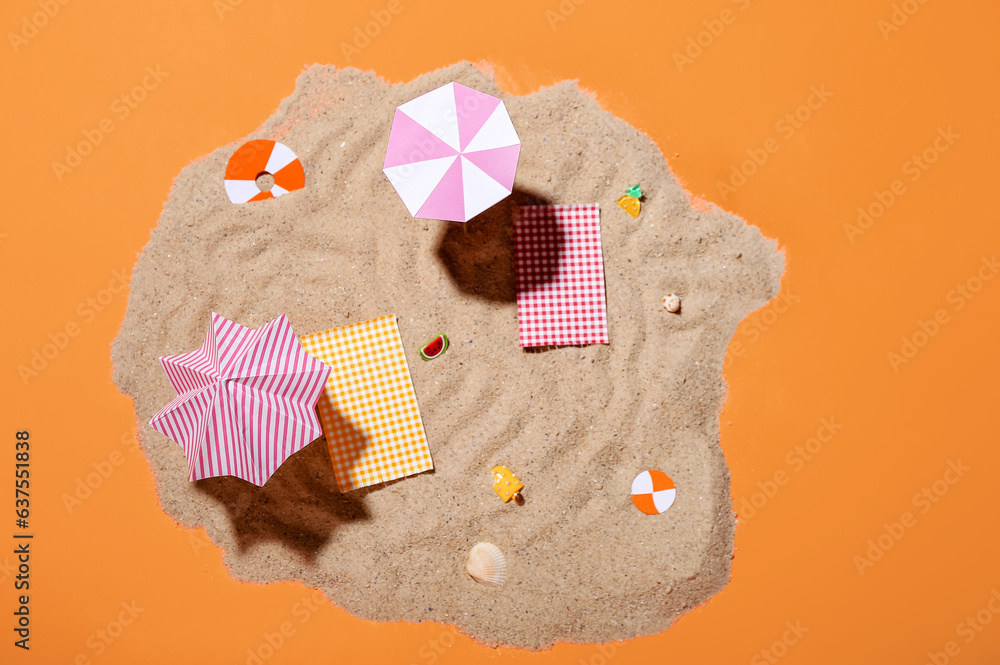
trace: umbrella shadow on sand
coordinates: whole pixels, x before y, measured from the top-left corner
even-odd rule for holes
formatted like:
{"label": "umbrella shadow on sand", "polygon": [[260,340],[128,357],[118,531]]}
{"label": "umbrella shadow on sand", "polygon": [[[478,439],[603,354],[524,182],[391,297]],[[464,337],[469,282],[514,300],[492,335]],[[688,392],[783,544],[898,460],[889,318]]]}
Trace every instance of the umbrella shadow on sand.
{"label": "umbrella shadow on sand", "polygon": [[[452,280],[462,292],[484,300],[511,303],[516,302],[515,261],[513,242],[513,223],[518,205],[550,205],[551,201],[535,193],[515,187],[509,197],[465,223],[441,222],[447,226],[439,240],[436,255]],[[555,238],[553,250],[561,260],[565,243],[562,230],[553,222],[551,231]],[[539,278],[541,284],[548,283],[555,278],[559,260],[551,262]]]}
{"label": "umbrella shadow on sand", "polygon": [[[278,541],[312,562],[337,528],[349,522],[368,520],[370,515],[363,502],[363,498],[356,493],[341,493],[338,488],[325,437],[321,437],[288,458],[261,488],[234,476],[208,478],[194,482],[196,489],[212,497],[226,508],[240,553],[261,542]],[[368,443],[364,433],[335,411],[341,430],[350,434],[356,443],[348,452],[348,465],[360,457]]]}

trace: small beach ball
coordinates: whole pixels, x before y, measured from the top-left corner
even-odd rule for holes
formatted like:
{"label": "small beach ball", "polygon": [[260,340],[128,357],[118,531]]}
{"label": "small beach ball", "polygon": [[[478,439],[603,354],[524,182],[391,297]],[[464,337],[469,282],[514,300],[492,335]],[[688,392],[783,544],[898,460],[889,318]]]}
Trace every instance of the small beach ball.
{"label": "small beach ball", "polygon": [[646,470],[637,475],[632,484],[631,490],[633,503],[642,512],[649,515],[661,514],[669,508],[674,501],[676,493],[675,485],[671,478],[661,471],[657,470]]}

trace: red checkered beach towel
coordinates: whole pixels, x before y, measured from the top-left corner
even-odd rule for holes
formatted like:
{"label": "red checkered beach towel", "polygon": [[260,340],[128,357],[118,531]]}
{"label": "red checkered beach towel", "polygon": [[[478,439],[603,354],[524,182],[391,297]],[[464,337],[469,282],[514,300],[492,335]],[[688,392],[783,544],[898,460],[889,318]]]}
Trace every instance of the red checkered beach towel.
{"label": "red checkered beach towel", "polygon": [[599,204],[577,205],[543,205],[521,206],[514,224],[514,243],[516,266],[516,291],[520,346],[525,347],[548,345],[577,345],[609,342],[608,334]]}

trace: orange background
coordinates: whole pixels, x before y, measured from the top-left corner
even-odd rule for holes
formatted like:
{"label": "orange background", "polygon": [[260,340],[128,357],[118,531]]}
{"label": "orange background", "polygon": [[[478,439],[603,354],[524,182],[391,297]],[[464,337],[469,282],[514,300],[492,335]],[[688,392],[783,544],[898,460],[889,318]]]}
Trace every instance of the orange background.
{"label": "orange background", "polygon": [[[123,318],[127,295],[105,291],[121,268],[128,274],[156,222],[174,176],[190,161],[253,130],[292,92],[299,71],[310,62],[349,64],[342,48],[385,2],[231,0],[166,2],[7,0],[0,11],[6,213],[0,219],[0,263],[4,286],[0,479],[12,483],[14,431],[28,428],[32,438],[32,651],[11,646],[14,602],[8,545],[0,549],[0,653],[4,662],[91,663],[246,663],[253,649],[268,663],[640,663],[926,663],[929,651],[961,664],[996,663],[1000,652],[1000,619],[972,634],[956,632],[967,615],[991,620],[990,596],[1000,585],[1000,540],[997,533],[995,396],[1000,359],[996,342],[1000,280],[986,281],[971,299],[948,292],[971,279],[1000,246],[993,192],[996,177],[1000,6],[988,0],[955,3],[896,0],[899,29],[883,34],[894,12],[893,1],[703,0],[670,3],[563,0],[497,3],[412,0],[350,62],[397,83],[461,59],[493,62],[503,88],[519,95],[566,78],[578,79],[608,109],[653,137],[688,190],[748,219],[786,251],[785,305],[774,303],[742,322],[725,368],[731,394],[719,421],[741,519],[731,583],[665,633],[606,648],[560,645],[542,654],[488,649],[437,624],[380,625],[360,620],[331,605],[304,612],[309,590],[299,584],[249,585],[233,581],[202,532],[179,529],[158,507],[150,469],[131,441],[135,414],[110,381],[109,345]],[[60,181],[52,166],[107,117],[114,129]],[[26,384],[17,371],[69,323],[79,324],[78,333]],[[844,229],[898,179],[905,189],[853,243]],[[165,77],[122,119],[112,105],[159,65]],[[771,138],[772,154],[732,193],[717,186]],[[843,427],[807,462],[793,462],[825,418]],[[111,474],[70,510],[63,501],[101,463]],[[0,489],[0,534],[13,544],[13,489]],[[890,548],[860,575],[857,561],[881,535]],[[936,482],[943,495],[923,513],[912,497]],[[926,150],[936,161],[914,181],[906,162]],[[134,602],[143,612],[118,634],[121,603]],[[34,32],[24,24],[47,3],[59,10]],[[271,654],[265,641],[288,620],[294,632]],[[888,353],[901,353],[904,336],[922,345],[894,368]],[[900,540],[884,534],[906,511],[913,515]],[[959,137],[935,155],[935,135],[948,128]],[[918,334],[928,323],[941,308],[946,318],[931,337]],[[797,111],[806,119],[790,136],[781,118]],[[814,85],[832,95],[803,111]],[[969,469],[960,479],[945,473],[958,460]],[[798,639],[785,632],[787,621],[809,630]],[[118,636],[99,650],[101,629]]]}

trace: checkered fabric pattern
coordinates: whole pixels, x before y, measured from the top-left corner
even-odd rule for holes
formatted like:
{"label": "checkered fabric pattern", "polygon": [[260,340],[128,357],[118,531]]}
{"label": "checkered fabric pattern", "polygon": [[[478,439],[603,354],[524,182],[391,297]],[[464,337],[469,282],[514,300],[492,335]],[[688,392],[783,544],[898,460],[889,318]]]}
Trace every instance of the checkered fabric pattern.
{"label": "checkered fabric pattern", "polygon": [[377,319],[300,337],[304,350],[333,368],[317,406],[340,491],[349,491],[432,469],[433,465],[395,317],[386,315]]}
{"label": "checkered fabric pattern", "polygon": [[516,294],[520,346],[525,347],[548,345],[577,345],[609,342],[608,334],[599,204],[577,205],[543,205],[521,206],[514,224],[514,243],[516,266]]}

